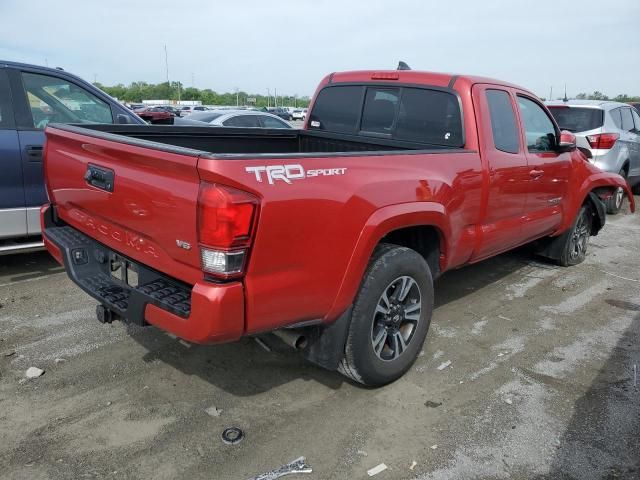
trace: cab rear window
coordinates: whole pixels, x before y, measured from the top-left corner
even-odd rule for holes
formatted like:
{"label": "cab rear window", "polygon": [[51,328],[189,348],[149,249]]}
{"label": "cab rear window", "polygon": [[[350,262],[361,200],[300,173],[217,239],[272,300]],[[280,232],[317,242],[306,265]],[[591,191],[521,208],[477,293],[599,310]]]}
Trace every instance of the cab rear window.
{"label": "cab rear window", "polygon": [[310,130],[321,130],[338,133],[385,138],[407,142],[456,147],[461,147],[464,143],[461,111],[457,96],[447,91],[426,88],[373,86],[332,86],[324,89],[319,93],[310,116],[309,126]]}
{"label": "cab rear window", "polygon": [[567,130],[573,132],[582,132],[592,130],[603,126],[603,110],[596,108],[570,107],[566,106],[550,106],[549,109],[561,130]]}

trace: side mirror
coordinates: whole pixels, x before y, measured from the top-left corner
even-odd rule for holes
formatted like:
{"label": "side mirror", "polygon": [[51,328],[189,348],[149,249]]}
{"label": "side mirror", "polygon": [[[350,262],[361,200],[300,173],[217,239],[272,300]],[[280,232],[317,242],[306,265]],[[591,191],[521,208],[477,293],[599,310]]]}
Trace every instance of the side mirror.
{"label": "side mirror", "polygon": [[558,144],[558,152],[562,153],[574,151],[577,148],[575,135],[569,131],[563,130],[561,133],[560,138]]}
{"label": "side mirror", "polygon": [[116,118],[116,123],[119,124],[129,124],[130,122],[130,118],[126,115],[122,114],[118,114]]}

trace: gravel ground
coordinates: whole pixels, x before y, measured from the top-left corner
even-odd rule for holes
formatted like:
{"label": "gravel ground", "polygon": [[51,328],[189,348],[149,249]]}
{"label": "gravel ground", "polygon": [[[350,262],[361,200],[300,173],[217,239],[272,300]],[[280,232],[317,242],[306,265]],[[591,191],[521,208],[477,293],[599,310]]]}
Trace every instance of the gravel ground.
{"label": "gravel ground", "polygon": [[[389,467],[375,479],[543,479],[640,478],[640,254],[640,214],[609,217],[607,227],[590,242],[590,255],[584,264],[567,270],[535,258],[525,248],[448,274],[436,283],[436,312],[423,352],[410,372],[395,384],[374,391],[352,385],[338,374],[317,369],[281,347],[267,352],[251,339],[223,346],[192,346],[155,329],[99,324],[94,317],[95,302],[73,285],[46,253],[0,257],[0,477],[15,479],[141,478],[246,479],[304,455],[315,471],[299,478],[332,479],[368,478],[365,471],[383,462]],[[222,444],[219,433],[227,426],[240,426],[247,435],[236,447]],[[25,371],[32,366],[46,371],[40,378],[25,379]]]}

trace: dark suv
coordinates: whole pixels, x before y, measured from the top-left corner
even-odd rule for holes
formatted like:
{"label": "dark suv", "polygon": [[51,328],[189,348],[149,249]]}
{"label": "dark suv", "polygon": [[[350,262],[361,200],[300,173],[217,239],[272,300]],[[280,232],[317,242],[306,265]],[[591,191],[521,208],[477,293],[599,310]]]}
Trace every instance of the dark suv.
{"label": "dark suv", "polygon": [[106,123],[145,124],[143,120],[98,88],[76,76],[62,70],[0,60],[0,254],[31,250],[43,247],[40,234],[39,209],[47,200],[43,176],[42,153],[45,136],[44,129],[49,123]]}

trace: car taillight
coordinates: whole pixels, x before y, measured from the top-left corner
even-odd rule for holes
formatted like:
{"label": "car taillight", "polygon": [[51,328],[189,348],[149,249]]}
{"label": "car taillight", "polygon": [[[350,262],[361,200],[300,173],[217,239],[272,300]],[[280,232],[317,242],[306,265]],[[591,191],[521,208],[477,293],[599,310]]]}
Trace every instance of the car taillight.
{"label": "car taillight", "polygon": [[202,269],[206,272],[225,278],[242,275],[248,251],[251,245],[253,230],[259,204],[259,200],[256,196],[232,187],[202,182],[200,186],[198,201],[198,235],[201,257]]}
{"label": "car taillight", "polygon": [[619,135],[616,133],[604,133],[602,134],[588,135],[587,139],[591,147],[595,149],[611,149],[619,138]]}

